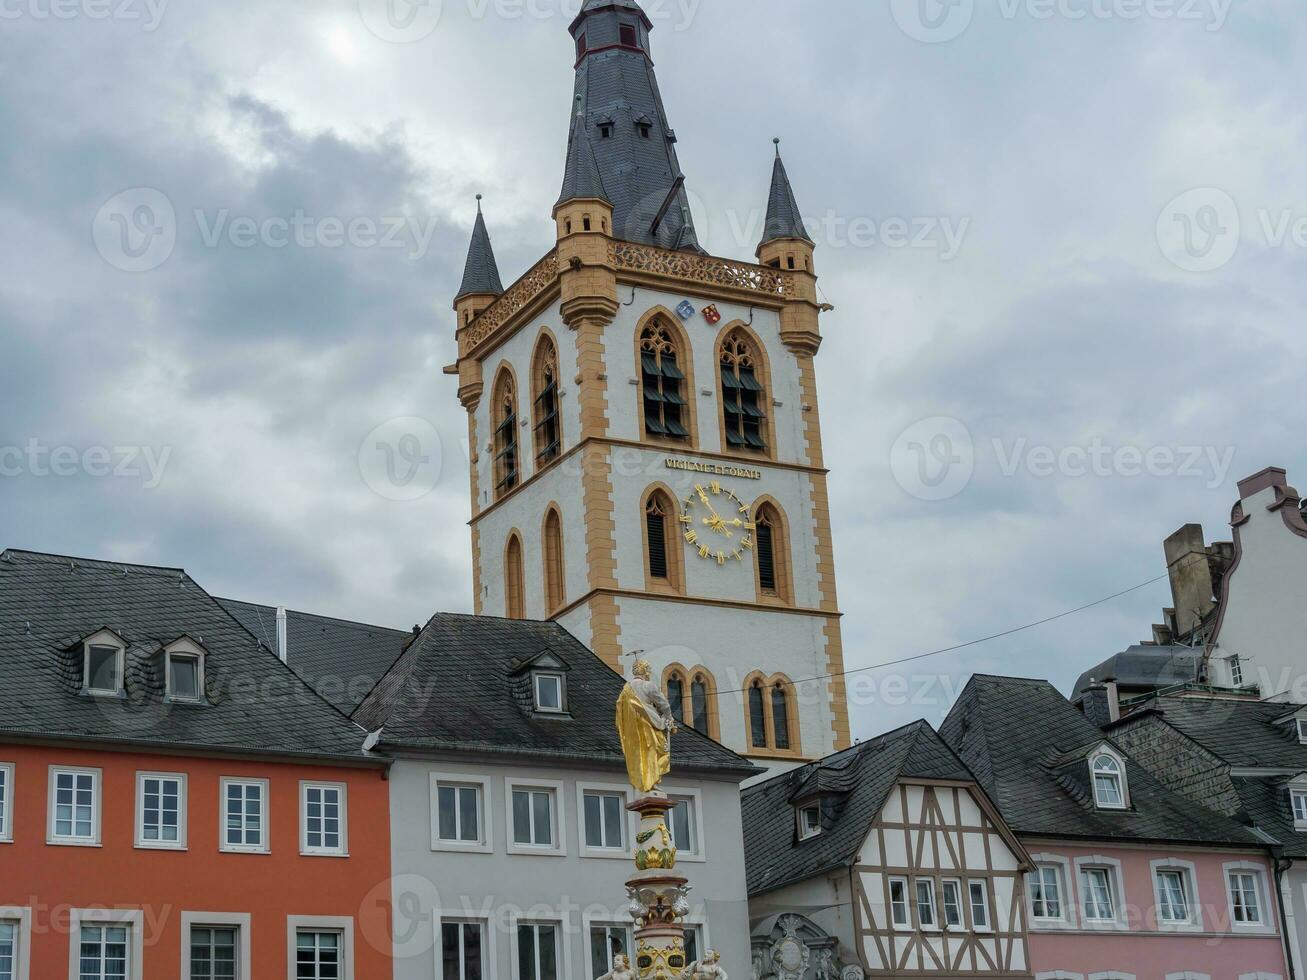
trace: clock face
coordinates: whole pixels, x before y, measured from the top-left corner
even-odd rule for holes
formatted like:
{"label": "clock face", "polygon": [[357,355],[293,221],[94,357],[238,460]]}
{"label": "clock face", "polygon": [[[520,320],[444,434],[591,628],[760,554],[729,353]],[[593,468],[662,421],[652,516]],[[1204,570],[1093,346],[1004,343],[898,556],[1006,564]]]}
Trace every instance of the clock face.
{"label": "clock face", "polygon": [[706,485],[695,485],[693,492],[682,501],[683,507],[679,518],[683,538],[702,560],[715,562],[719,566],[724,566],[729,561],[743,562],[746,554],[754,549],[756,525],[750,518],[750,506],[718,482],[714,481]]}

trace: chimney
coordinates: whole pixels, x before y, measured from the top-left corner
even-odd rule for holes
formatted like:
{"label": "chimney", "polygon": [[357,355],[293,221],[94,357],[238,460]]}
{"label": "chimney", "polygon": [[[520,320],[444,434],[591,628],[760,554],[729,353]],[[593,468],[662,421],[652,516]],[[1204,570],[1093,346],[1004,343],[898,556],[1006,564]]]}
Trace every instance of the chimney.
{"label": "chimney", "polygon": [[1120,719],[1120,709],[1118,688],[1116,682],[1093,682],[1081,695],[1079,703],[1082,711],[1090,722],[1101,729]]}
{"label": "chimney", "polygon": [[1175,630],[1182,637],[1192,633],[1215,606],[1213,577],[1202,526],[1198,524],[1187,524],[1166,539],[1164,546],[1175,612]]}
{"label": "chimney", "polygon": [[288,662],[287,615],[286,607],[278,607],[276,615],[276,631],[277,655],[284,664]]}

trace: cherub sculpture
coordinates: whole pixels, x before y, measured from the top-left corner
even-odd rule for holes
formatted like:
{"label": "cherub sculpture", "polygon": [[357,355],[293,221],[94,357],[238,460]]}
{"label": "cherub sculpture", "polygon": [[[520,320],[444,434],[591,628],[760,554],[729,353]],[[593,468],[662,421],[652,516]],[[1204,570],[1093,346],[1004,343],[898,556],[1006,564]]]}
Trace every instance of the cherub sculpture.
{"label": "cherub sculpture", "polygon": [[598,979],[600,980],[636,980],[636,973],[631,969],[629,959],[625,954],[617,954],[613,960],[613,968],[609,973]]}
{"label": "cherub sculpture", "polygon": [[727,973],[720,965],[720,955],[716,950],[708,949],[703,959],[692,963],[682,975],[682,980],[729,980]]}

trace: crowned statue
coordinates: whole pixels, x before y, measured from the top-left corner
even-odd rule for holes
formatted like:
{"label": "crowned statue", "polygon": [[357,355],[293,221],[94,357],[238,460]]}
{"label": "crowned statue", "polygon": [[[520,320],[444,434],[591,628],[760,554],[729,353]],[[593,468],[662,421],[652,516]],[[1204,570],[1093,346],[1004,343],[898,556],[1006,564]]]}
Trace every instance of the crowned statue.
{"label": "crowned statue", "polygon": [[633,678],[625,687],[617,703],[616,722],[631,784],[642,794],[654,792],[663,777],[669,773],[671,768],[670,737],[677,729],[669,701],[652,678],[652,668],[648,661],[639,660],[633,668]]}

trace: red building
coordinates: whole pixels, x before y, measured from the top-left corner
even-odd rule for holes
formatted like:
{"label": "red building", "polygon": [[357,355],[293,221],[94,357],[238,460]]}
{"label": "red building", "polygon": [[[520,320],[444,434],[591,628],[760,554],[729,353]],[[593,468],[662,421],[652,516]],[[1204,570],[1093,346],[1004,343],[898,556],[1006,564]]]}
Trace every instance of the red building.
{"label": "red building", "polygon": [[0,706],[0,980],[239,980],[287,977],[296,980],[383,980],[390,977],[390,854],[386,762],[364,751],[365,732],[322,699],[182,571],[9,551],[0,556],[0,663],[5,681]]}

